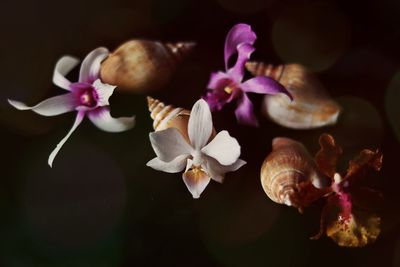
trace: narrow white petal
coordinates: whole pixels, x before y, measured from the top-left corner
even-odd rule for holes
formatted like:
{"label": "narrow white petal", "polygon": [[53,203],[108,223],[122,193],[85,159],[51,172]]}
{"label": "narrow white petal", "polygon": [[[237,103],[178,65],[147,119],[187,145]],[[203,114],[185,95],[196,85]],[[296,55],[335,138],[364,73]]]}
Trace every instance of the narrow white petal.
{"label": "narrow white petal", "polygon": [[86,82],[91,83],[99,77],[100,68],[101,66],[101,62],[108,56],[109,52],[108,48],[103,47],[99,47],[88,54],[83,61],[81,66],[79,80],[81,82]]}
{"label": "narrow white petal", "polygon": [[161,160],[166,161],[170,161],[180,155],[186,155],[191,154],[192,148],[185,140],[179,131],[175,128],[169,128],[165,130],[153,132],[149,134],[151,144],[156,154]]}
{"label": "narrow white petal", "polygon": [[183,173],[182,177],[185,184],[187,188],[192,195],[195,199],[199,198],[201,194],[205,189],[209,183],[210,182],[210,178],[208,174],[203,170],[194,168],[195,169],[190,169],[192,166],[193,168],[192,164],[193,163],[188,160],[188,164],[185,173]]}
{"label": "narrow white petal", "polygon": [[180,155],[171,161],[167,162],[163,161],[159,158],[157,157],[149,161],[146,165],[147,166],[159,171],[161,171],[169,173],[177,173],[182,171],[185,167],[187,159],[189,155]]}
{"label": "narrow white petal", "polygon": [[213,126],[212,122],[212,118],[209,106],[208,106],[207,102],[200,98],[194,105],[191,112],[188,124],[188,132],[191,143],[196,150],[200,150],[207,142],[211,135]]}
{"label": "narrow white petal", "polygon": [[55,67],[53,75],[53,83],[58,86],[64,89],[69,91],[70,89],[69,87],[71,83],[67,78],[66,80],[65,76],[77,65],[78,65],[79,61],[78,59],[70,56],[64,56],[58,60]]}
{"label": "narrow white petal", "polygon": [[95,126],[104,131],[109,132],[120,132],[128,130],[132,128],[135,124],[135,116],[129,117],[125,117],[115,118],[111,117],[110,110],[106,107],[101,107],[89,112],[88,111],[88,116],[91,121]]}
{"label": "narrow white petal", "polygon": [[116,86],[111,85],[104,83],[102,83],[100,79],[98,79],[93,82],[93,86],[95,89],[97,93],[99,99],[98,100],[98,106],[108,106],[109,104],[109,99],[113,93]]}
{"label": "narrow white petal", "polygon": [[52,167],[52,166],[54,159],[61,148],[71,135],[76,129],[82,121],[84,117],[84,112],[78,112],[74,123],[72,127],[65,137],[58,143],[56,147],[51,153],[49,156],[48,161],[49,166]]}
{"label": "narrow white petal", "polygon": [[220,131],[211,142],[204,147],[201,151],[205,154],[216,159],[220,163],[223,165],[230,165],[237,161],[240,155],[240,146],[235,138],[231,137],[227,131]]}
{"label": "narrow white petal", "polygon": [[9,104],[19,110],[31,110],[41,115],[46,116],[54,116],[68,112],[74,110],[76,106],[76,101],[74,95],[70,93],[65,94],[49,98],[41,102],[34,106],[30,107],[25,104],[21,102],[12,100],[8,100]]}
{"label": "narrow white petal", "polygon": [[222,165],[217,161],[213,158],[209,157],[207,157],[207,171],[210,175],[212,179],[218,182],[222,183],[224,179],[225,173],[235,171],[241,167],[247,163],[239,158],[235,163],[227,166]]}

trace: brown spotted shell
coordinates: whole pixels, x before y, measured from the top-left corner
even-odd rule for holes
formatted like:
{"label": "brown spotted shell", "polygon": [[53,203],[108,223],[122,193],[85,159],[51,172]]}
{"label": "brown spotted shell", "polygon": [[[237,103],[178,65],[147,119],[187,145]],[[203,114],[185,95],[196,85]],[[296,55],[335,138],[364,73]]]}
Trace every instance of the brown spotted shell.
{"label": "brown spotted shell", "polygon": [[164,44],[160,42],[143,40],[132,40],[123,44],[119,47],[104,60],[101,66],[101,78],[103,82],[117,86],[119,90],[121,90],[133,93],[146,92],[160,88],[167,83],[175,70],[178,64],[189,52],[193,47],[195,43],[184,42]]}
{"label": "brown spotted shell", "polygon": [[279,137],[273,139],[272,147],[272,151],[263,162],[261,170],[261,183],[265,192],[270,199],[277,203],[283,204],[297,208],[301,211],[303,207],[305,207],[315,200],[320,197],[318,187],[322,187],[324,183],[324,177],[318,172],[315,164],[310,154],[302,144],[294,140],[287,138]]}
{"label": "brown spotted shell", "polygon": [[285,94],[269,95],[265,95],[262,106],[262,113],[273,121],[282,126],[295,129],[309,129],[332,125],[336,123],[341,110],[340,106],[330,97],[320,81],[318,80],[316,76],[309,72],[305,66],[298,64],[279,65],[275,66],[258,62],[247,62],[246,69],[256,76],[263,75],[270,77],[282,84],[292,95],[294,100],[292,102]]}

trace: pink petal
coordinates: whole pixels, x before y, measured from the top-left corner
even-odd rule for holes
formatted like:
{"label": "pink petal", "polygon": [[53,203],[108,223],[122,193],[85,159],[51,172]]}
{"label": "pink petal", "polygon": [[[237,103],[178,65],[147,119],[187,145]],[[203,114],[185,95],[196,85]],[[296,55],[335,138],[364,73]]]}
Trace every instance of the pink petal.
{"label": "pink petal", "polygon": [[101,65],[101,63],[109,54],[109,53],[108,49],[103,47],[99,47],[88,54],[83,61],[80,69],[79,82],[86,82],[91,83],[97,79],[98,79]]}
{"label": "pink petal", "polygon": [[254,114],[253,109],[253,105],[250,100],[246,94],[247,93],[243,93],[238,103],[238,105],[235,111],[235,114],[237,119],[239,123],[246,125],[258,127],[258,122]]}
{"label": "pink petal", "polygon": [[49,98],[41,102],[34,106],[30,107],[21,102],[12,100],[8,100],[9,104],[19,110],[31,110],[41,115],[46,116],[54,116],[68,112],[74,110],[76,106],[76,99],[72,93],[65,94]]}
{"label": "pink petal", "polygon": [[238,56],[237,60],[235,64],[232,68],[228,70],[228,74],[238,83],[242,81],[244,74],[244,70],[246,62],[248,61],[251,55],[254,51],[255,50],[253,46],[247,43],[243,43],[238,46],[237,50],[238,52]]}
{"label": "pink petal", "polygon": [[218,72],[213,72],[211,75],[207,88],[212,89],[216,89],[222,86],[220,85],[223,84],[230,83],[231,77],[226,73],[220,71]]}
{"label": "pink petal", "polygon": [[88,111],[88,116],[91,121],[95,126],[104,131],[109,132],[120,132],[128,130],[132,128],[135,124],[135,116],[129,117],[125,117],[115,118],[111,117],[110,111],[109,111],[108,107],[101,107],[89,112]]}
{"label": "pink petal", "polygon": [[241,89],[246,92],[249,92],[261,94],[265,94],[274,95],[278,93],[283,93],[287,95],[292,101],[293,99],[291,95],[288,91],[287,91],[285,87],[278,82],[274,80],[271,78],[264,76],[258,76],[248,80],[240,85]]}
{"label": "pink petal", "polygon": [[48,161],[49,166],[52,167],[52,166],[54,159],[58,153],[61,148],[71,135],[76,129],[82,121],[84,117],[85,112],[78,112],[74,123],[72,127],[65,137],[59,142],[54,150],[53,150],[49,156]]}
{"label": "pink petal", "polygon": [[78,59],[70,56],[64,56],[58,60],[55,67],[53,75],[53,83],[58,86],[66,90],[70,91],[69,87],[71,83],[68,79],[64,78],[77,64],[78,66],[79,61]]}
{"label": "pink petal", "polygon": [[237,48],[239,44],[246,43],[252,45],[253,45],[257,37],[256,37],[255,33],[251,30],[251,26],[246,24],[236,24],[228,33],[226,37],[224,51],[225,65],[225,69],[228,69],[228,63],[229,59],[233,54],[237,52]]}

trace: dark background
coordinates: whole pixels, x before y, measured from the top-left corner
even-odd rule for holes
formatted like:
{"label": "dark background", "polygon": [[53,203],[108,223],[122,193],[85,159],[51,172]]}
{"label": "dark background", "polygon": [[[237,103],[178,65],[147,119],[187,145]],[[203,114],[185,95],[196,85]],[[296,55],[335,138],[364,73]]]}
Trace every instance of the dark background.
{"label": "dark background", "polygon": [[[188,1],[181,0],[125,1],[26,1],[2,0],[0,4],[0,121],[1,125],[0,240],[0,266],[14,267],[37,266],[256,266],[400,266],[399,151],[400,129],[400,1],[282,1],[240,0]],[[239,21],[251,24],[258,37],[253,58],[276,64],[300,61],[316,73],[330,93],[343,107],[344,111],[336,126],[316,130],[298,131],[282,128],[262,117],[256,109],[262,125],[258,129],[237,125],[230,105],[214,117],[214,124],[218,130],[227,129],[242,145],[242,158],[249,163],[236,172],[228,174],[223,185],[211,182],[199,200],[194,200],[183,183],[180,175],[157,172],[144,165],[154,156],[148,138],[152,123],[147,110],[145,95],[124,95],[116,91],[111,100],[112,115],[117,116],[136,114],[138,123],[134,129],[120,134],[110,134],[98,130],[87,120],[79,127],[59,153],[51,170],[47,164],[47,156],[72,125],[73,113],[55,117],[42,117],[31,112],[22,112],[11,108],[6,101],[7,97],[33,104],[63,91],[51,83],[54,64],[64,53],[82,57],[99,45],[114,49],[121,43],[134,37],[167,41],[195,40],[198,46],[177,71],[168,85],[152,94],[167,103],[188,108],[204,93],[210,72],[223,68],[223,46],[226,32]],[[259,183],[259,172],[262,161],[270,151],[272,137],[287,136],[303,142],[313,154],[318,150],[318,136],[324,132],[332,133],[343,147],[342,167],[363,148],[381,148],[384,155],[384,168],[370,180],[385,196],[382,233],[376,243],[360,249],[340,248],[326,237],[316,242],[308,239],[318,231],[319,217],[323,202],[317,203],[301,215],[294,209],[273,203],[264,193]],[[261,96],[253,95],[255,107],[261,106]],[[76,78],[76,70],[70,77]]]}

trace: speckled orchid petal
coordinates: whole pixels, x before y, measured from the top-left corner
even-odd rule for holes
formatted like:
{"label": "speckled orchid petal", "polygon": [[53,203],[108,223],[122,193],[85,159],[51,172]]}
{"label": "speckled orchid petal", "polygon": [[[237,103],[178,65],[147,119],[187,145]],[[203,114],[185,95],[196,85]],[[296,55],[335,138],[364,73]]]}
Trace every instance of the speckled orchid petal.
{"label": "speckled orchid petal", "polygon": [[67,78],[66,80],[65,76],[76,66],[77,66],[80,61],[77,58],[69,56],[64,56],[58,60],[55,66],[55,68],[53,74],[53,83],[61,88],[62,88],[69,91],[70,89],[69,87],[71,83]]}
{"label": "speckled orchid petal", "polygon": [[104,131],[109,132],[120,132],[128,130],[132,128],[135,124],[135,116],[129,117],[125,117],[115,118],[111,117],[110,111],[108,107],[100,107],[89,112],[88,111],[88,116],[92,123],[98,128]]}
{"label": "speckled orchid petal", "polygon": [[147,166],[159,171],[161,171],[169,173],[177,173],[183,171],[187,162],[188,155],[180,155],[168,162],[165,162],[161,160],[161,159],[157,157],[149,161],[146,165]]}
{"label": "speckled orchid petal", "polygon": [[206,144],[209,139],[211,135],[213,126],[212,123],[212,118],[209,106],[203,99],[199,99],[194,105],[191,112],[188,124],[188,132],[191,143],[194,149],[199,150]]}
{"label": "speckled orchid petal", "polygon": [[230,165],[237,161],[240,155],[240,146],[236,139],[230,136],[227,131],[221,131],[204,147],[200,150],[205,154],[217,160],[220,164],[225,165]]}
{"label": "speckled orchid petal", "polygon": [[109,54],[109,50],[107,48],[103,47],[99,47],[88,54],[83,61],[80,69],[79,82],[86,82],[91,83],[95,81],[95,80],[99,78],[101,63]]}
{"label": "speckled orchid petal", "polygon": [[192,151],[191,147],[185,140],[179,131],[175,128],[169,128],[162,131],[153,132],[149,134],[151,144],[158,158],[159,158],[163,161],[168,162],[172,160],[180,155],[190,155]]}
{"label": "speckled orchid petal", "polygon": [[244,70],[246,62],[249,60],[251,55],[254,51],[255,50],[253,46],[247,43],[243,43],[239,45],[237,49],[238,53],[238,57],[236,62],[234,66],[227,71],[228,73],[232,78],[235,82],[239,83],[242,81],[244,74]]}
{"label": "speckled orchid petal", "polygon": [[224,50],[225,68],[227,71],[228,67],[228,62],[230,58],[233,54],[237,52],[237,48],[239,44],[246,43],[252,45],[253,45],[256,39],[257,38],[255,33],[251,30],[251,26],[249,25],[240,23],[231,28],[226,37]]}
{"label": "speckled orchid petal", "polygon": [[61,148],[69,138],[71,135],[76,129],[82,121],[84,117],[84,112],[82,111],[80,112],[78,112],[74,123],[72,127],[65,137],[58,143],[56,147],[51,153],[49,156],[48,161],[49,166],[52,167],[54,159],[60,150]]}
{"label": "speckled orchid petal", "polygon": [[325,175],[333,180],[334,176],[336,172],[336,166],[339,158],[342,153],[341,147],[336,144],[334,139],[331,135],[327,134],[322,134],[319,139],[320,149],[317,153],[315,157],[315,161],[320,171]]}
{"label": "speckled orchid petal", "polygon": [[246,125],[254,126],[258,126],[258,122],[254,114],[253,109],[253,104],[245,93],[243,93],[238,103],[238,105],[235,111],[235,114],[237,119],[239,123]]}
{"label": "speckled orchid petal", "polygon": [[240,85],[241,89],[245,92],[250,92],[259,94],[263,94],[274,95],[280,93],[286,94],[292,101],[294,99],[293,98],[289,92],[288,92],[284,86],[283,86],[278,82],[269,77],[263,76],[259,76],[252,78],[244,82]]}
{"label": "speckled orchid petal", "polygon": [[186,171],[183,173],[182,177],[185,184],[187,188],[192,195],[195,199],[199,198],[201,194],[205,189],[211,180],[209,174],[208,174],[200,167],[193,166],[193,162],[189,159],[187,163]]}
{"label": "speckled orchid petal", "polygon": [[40,115],[45,116],[54,116],[69,112],[74,110],[77,104],[74,95],[70,93],[65,94],[49,98],[41,102],[34,106],[30,107],[25,104],[21,102],[12,100],[8,100],[9,104],[19,110],[31,110]]}
{"label": "speckled orchid petal", "polygon": [[101,107],[102,106],[108,106],[109,104],[109,99],[113,93],[116,86],[111,85],[104,83],[102,83],[100,79],[98,79],[93,82],[93,86],[97,93],[98,98],[97,102],[98,102],[97,106]]}

